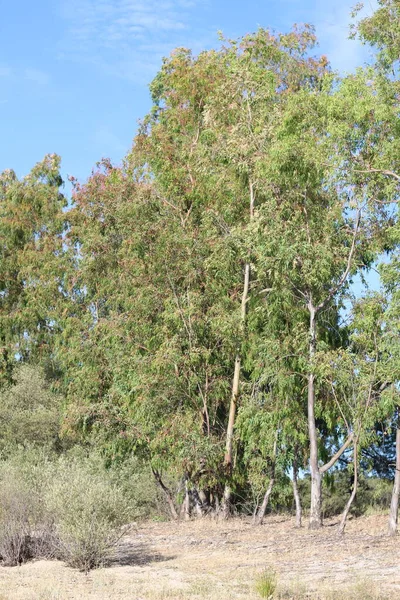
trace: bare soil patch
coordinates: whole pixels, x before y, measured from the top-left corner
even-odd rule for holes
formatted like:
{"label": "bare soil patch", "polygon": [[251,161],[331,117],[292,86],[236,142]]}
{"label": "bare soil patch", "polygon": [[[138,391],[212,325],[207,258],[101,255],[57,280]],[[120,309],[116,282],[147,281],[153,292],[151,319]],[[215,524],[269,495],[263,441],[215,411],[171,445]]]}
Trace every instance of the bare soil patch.
{"label": "bare soil patch", "polygon": [[28,563],[20,567],[0,569],[0,600],[159,600],[168,598],[185,599],[254,599],[259,597],[254,588],[256,577],[265,569],[273,569],[277,572],[281,597],[292,598],[357,598],[361,600],[387,598],[400,598],[400,547],[398,538],[389,538],[386,533],[387,517],[383,515],[350,520],[342,539],[337,536],[337,521],[328,521],[322,531],[310,532],[305,528],[296,531],[293,519],[270,515],[262,527],[253,527],[248,519],[235,519],[224,523],[206,519],[194,522],[164,523],[149,522],[138,525],[120,543],[109,567],[93,571],[87,575],[73,570],[56,561],[39,561]]}

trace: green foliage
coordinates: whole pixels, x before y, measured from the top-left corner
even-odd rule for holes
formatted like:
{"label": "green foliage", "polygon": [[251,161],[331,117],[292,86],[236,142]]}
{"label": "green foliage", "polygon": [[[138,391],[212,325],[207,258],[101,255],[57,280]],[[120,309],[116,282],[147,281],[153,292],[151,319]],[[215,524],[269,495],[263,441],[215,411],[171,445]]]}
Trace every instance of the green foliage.
{"label": "green foliage", "polygon": [[[342,79],[331,71],[327,57],[311,55],[317,41],[312,26],[296,27],[285,35],[262,29],[195,56],[189,49],[178,49],[165,59],[150,88],[154,106],[142,122],[130,153],[120,168],[103,159],[84,184],[72,178],[72,206],[65,212],[59,157],[50,154],[20,181],[11,170],[0,175],[0,446],[5,452],[16,445],[64,450],[57,432],[63,398],[62,435],[101,452],[102,459],[61,458],[54,467],[54,478],[46,484],[46,505],[51,513],[61,554],[71,563],[86,569],[101,563],[124,518],[123,501],[134,513],[149,516],[159,503],[156,490],[143,465],[151,466],[174,482],[186,481],[190,491],[202,491],[215,510],[227,482],[243,503],[261,497],[272,478],[278,480],[270,498],[273,507],[289,505],[289,473],[307,466],[313,427],[317,429],[318,458],[325,464],[351,431],[361,453],[377,444],[379,432],[391,425],[398,401],[399,364],[399,230],[397,214],[400,146],[398,71],[398,5],[392,0],[380,0],[377,12],[359,23],[355,33],[378,50],[374,64]],[[389,253],[389,263],[380,267],[385,290],[354,300],[350,285],[377,261],[384,251]],[[233,470],[224,468],[229,415],[235,416]],[[240,364],[239,395],[232,399],[234,364]],[[336,511],[345,494],[345,485],[329,509]],[[249,273],[249,290],[244,284],[244,273]]]}
{"label": "green foliage", "polygon": [[36,357],[41,360],[49,359],[49,344],[55,325],[52,319],[53,309],[62,296],[63,250],[63,234],[66,224],[62,210],[66,202],[59,189],[63,182],[59,174],[60,158],[56,155],[47,155],[42,162],[38,163],[25,178],[18,180],[14,172],[9,170],[0,174],[0,378],[0,384],[9,381],[16,355],[24,359]]}
{"label": "green foliage", "polygon": [[54,450],[59,444],[58,436],[60,427],[62,398],[51,391],[48,383],[45,378],[41,368],[23,364],[14,369],[13,382],[0,392],[0,449],[5,452],[16,446],[43,446]]}

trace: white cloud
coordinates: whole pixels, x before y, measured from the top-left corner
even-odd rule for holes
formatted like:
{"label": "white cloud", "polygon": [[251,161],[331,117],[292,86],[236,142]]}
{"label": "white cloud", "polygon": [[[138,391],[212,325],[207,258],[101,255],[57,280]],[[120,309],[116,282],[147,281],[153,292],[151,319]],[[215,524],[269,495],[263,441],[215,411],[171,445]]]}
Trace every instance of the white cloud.
{"label": "white cloud", "polygon": [[[67,34],[61,45],[60,55],[65,58],[88,62],[97,66],[109,73],[126,78],[138,80],[144,79],[148,81],[155,73],[160,64],[160,58],[177,46],[186,45],[193,46],[193,32],[190,27],[191,10],[206,0],[62,0],[62,14],[67,23]],[[208,34],[200,32],[200,37],[208,37]],[[198,25],[196,27],[196,38],[199,37]],[[211,37],[215,40],[214,31]]]}

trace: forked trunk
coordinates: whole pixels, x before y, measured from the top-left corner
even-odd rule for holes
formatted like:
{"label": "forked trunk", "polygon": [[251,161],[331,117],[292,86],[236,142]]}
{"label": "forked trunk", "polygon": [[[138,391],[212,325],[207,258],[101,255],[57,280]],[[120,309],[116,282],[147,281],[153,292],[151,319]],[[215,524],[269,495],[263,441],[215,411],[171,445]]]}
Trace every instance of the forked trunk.
{"label": "forked trunk", "polygon": [[298,474],[297,453],[297,449],[296,452],[295,457],[293,461],[293,478],[292,482],[293,486],[293,491],[296,509],[296,528],[301,528],[302,524],[302,510],[300,496],[298,488]]}
{"label": "forked trunk", "polygon": [[396,462],[394,484],[392,494],[390,510],[389,523],[389,535],[393,536],[397,533],[398,512],[400,489],[400,435],[399,412],[397,408],[397,417],[396,440]]}
{"label": "forked trunk", "polygon": [[357,492],[358,480],[358,443],[357,439],[354,439],[353,464],[354,462],[354,476],[353,487],[352,492],[344,510],[339,527],[338,532],[339,535],[343,535],[344,533],[346,522],[350,509],[355,498]]}

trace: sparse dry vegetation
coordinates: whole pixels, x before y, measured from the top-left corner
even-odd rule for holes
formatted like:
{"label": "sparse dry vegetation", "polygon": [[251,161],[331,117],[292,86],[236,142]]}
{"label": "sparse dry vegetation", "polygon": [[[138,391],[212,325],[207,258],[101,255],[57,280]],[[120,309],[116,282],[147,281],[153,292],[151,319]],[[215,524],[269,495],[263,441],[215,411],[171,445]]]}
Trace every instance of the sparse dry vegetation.
{"label": "sparse dry vegetation", "polygon": [[226,523],[205,519],[193,522],[165,523],[146,522],[124,537],[115,548],[110,566],[92,571],[87,575],[69,568],[59,561],[42,561],[28,562],[18,569],[6,567],[0,570],[0,589],[8,600],[224,600],[256,600],[262,598],[255,587],[262,573],[276,573],[276,587],[273,600],[395,600],[399,597],[400,577],[398,566],[400,555],[398,540],[386,537],[386,516],[379,515],[350,520],[344,539],[336,537],[336,521],[330,520],[322,531],[310,533],[306,528],[294,531],[294,520],[277,516],[269,516],[262,527],[254,528],[248,519],[234,519]]}

